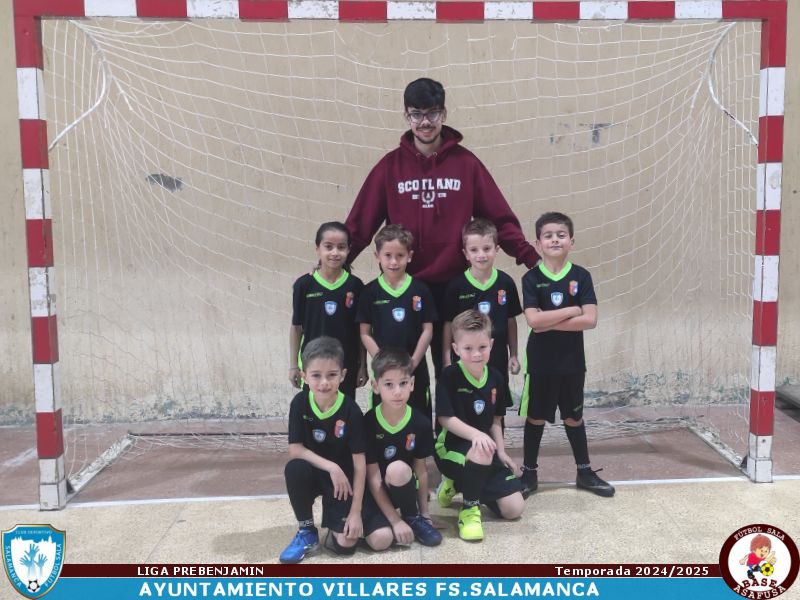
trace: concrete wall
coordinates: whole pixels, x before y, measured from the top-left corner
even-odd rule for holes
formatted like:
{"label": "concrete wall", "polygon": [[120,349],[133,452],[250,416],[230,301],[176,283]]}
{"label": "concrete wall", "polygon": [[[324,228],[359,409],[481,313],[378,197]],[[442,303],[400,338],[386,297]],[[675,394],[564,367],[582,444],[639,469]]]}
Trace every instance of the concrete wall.
{"label": "concrete wall", "polygon": [[[417,25],[411,38],[397,26],[342,26],[338,35],[328,35],[329,25],[293,24],[291,42],[280,35],[282,25],[267,35],[246,35],[229,48],[222,32],[214,38],[214,50],[273,55],[270,78],[232,77],[207,82],[201,62],[183,67],[187,79],[173,80],[167,73],[159,93],[168,106],[185,106],[212,86],[245,88],[273,114],[286,110],[282,95],[294,97],[291,114],[259,130],[266,117],[238,110],[232,101],[218,112],[227,122],[189,122],[183,113],[163,107],[149,114],[146,96],[115,97],[85,127],[93,136],[68,136],[51,156],[53,170],[69,161],[79,175],[68,181],[53,175],[62,364],[67,402],[87,420],[145,418],[163,414],[248,414],[290,394],[284,380],[290,282],[314,261],[310,240],[319,221],[343,218],[369,167],[396,142],[402,125],[399,89],[420,72],[420,61],[462,63],[460,70],[432,69],[431,75],[448,82],[449,123],[465,132],[468,144],[488,165],[529,232],[537,215],[554,205],[574,215],[579,226],[576,260],[593,268],[604,301],[602,331],[590,339],[591,353],[608,363],[609,382],[654,352],[677,361],[664,367],[666,373],[678,372],[686,351],[672,341],[686,336],[711,356],[693,365],[707,377],[749,358],[749,283],[753,197],[716,189],[719,165],[678,162],[658,169],[671,175],[665,181],[636,165],[666,155],[681,134],[655,136],[649,116],[629,126],[653,142],[634,151],[625,144],[633,132],[584,124],[580,117],[596,101],[605,106],[625,105],[615,82],[601,74],[595,96],[585,95],[586,106],[536,97],[531,64],[513,60],[516,45],[538,44],[524,24],[481,26]],[[0,130],[8,141],[0,150],[5,210],[0,226],[0,423],[31,419],[33,412],[23,207],[19,171],[16,105],[10,101],[0,113]],[[800,214],[792,202],[799,189],[798,120],[797,18],[791,19],[787,86],[779,379],[800,380],[798,329],[800,284],[791,277],[800,259]],[[340,78],[358,80],[368,68],[378,85],[369,89],[329,81],[333,63],[280,60],[287,45],[313,43],[317,52],[330,53],[346,38],[358,52]],[[0,36],[0,83],[16,89],[9,6],[1,5],[0,24],[10,35]],[[165,148],[158,134],[178,122],[178,138],[191,128],[213,133],[200,144],[188,135],[181,145]],[[334,111],[362,106],[367,120],[320,118],[320,104],[335,98]],[[719,128],[729,128],[743,156],[753,153],[718,112],[697,110],[698,127],[717,117]],[[172,193],[146,179],[148,172],[186,178],[188,187]],[[610,64],[575,51],[577,75],[594,75]],[[631,313],[646,314],[654,289],[668,307],[626,329]],[[708,173],[708,188],[683,190],[684,174],[695,170]],[[685,90],[678,75],[663,85],[664,107]],[[469,81],[528,79],[528,86],[469,86]],[[96,194],[88,194],[83,183],[97,169],[108,172]],[[73,107],[48,116],[65,124],[85,101],[79,98]],[[355,266],[365,280],[374,276],[373,262],[364,256]],[[620,39],[647,53],[650,32],[641,39]],[[595,116],[609,124],[624,118],[614,109]],[[177,48],[188,34],[182,28],[168,38]],[[598,202],[593,189],[607,181],[607,197]],[[533,164],[515,161],[532,150],[541,161]],[[726,205],[703,203],[704,195],[726,197]],[[254,126],[228,137],[226,130],[250,121]],[[523,272],[504,258],[500,264],[518,278]],[[397,70],[383,75],[379,66],[400,60]],[[696,156],[716,153],[699,140]],[[682,198],[663,213],[664,197]],[[220,159],[236,155],[240,167],[232,167]],[[663,264],[692,265],[679,271],[665,270]],[[570,31],[553,29],[543,38],[568,35]],[[135,114],[116,119],[132,102]],[[192,396],[188,409],[175,398]],[[127,123],[128,131],[114,129],[117,122]],[[123,50],[114,64],[127,64]],[[48,65],[62,60],[53,52]],[[539,181],[553,174],[547,188]],[[549,52],[543,43],[534,53]],[[742,231],[723,238],[722,231]]]}

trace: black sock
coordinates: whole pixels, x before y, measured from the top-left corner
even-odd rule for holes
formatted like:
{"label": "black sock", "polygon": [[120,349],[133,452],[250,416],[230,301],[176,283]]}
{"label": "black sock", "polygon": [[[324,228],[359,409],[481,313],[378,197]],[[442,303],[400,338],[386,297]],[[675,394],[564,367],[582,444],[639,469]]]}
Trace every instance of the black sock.
{"label": "black sock", "polygon": [[483,465],[467,460],[465,464],[464,476],[462,482],[463,506],[467,507],[479,505],[480,501],[480,497],[490,472],[490,465]]}
{"label": "black sock", "polygon": [[523,466],[530,470],[538,468],[538,455],[545,426],[544,424],[538,425],[532,423],[526,420],[524,428],[524,449]]}
{"label": "black sock", "polygon": [[399,508],[403,518],[410,518],[416,516],[419,512],[417,504],[417,494],[416,481],[413,476],[407,483],[401,486],[392,486],[387,484],[386,486],[389,497],[394,505]]}
{"label": "black sock", "polygon": [[572,449],[576,464],[579,469],[590,467],[587,438],[586,434],[585,423],[581,422],[580,426],[570,426],[565,424],[565,428],[566,434]]}
{"label": "black sock", "polygon": [[313,505],[315,498],[312,491],[314,475],[312,464],[302,459],[292,459],[286,465],[284,470],[287,492],[298,523],[306,523],[310,521],[313,528]]}

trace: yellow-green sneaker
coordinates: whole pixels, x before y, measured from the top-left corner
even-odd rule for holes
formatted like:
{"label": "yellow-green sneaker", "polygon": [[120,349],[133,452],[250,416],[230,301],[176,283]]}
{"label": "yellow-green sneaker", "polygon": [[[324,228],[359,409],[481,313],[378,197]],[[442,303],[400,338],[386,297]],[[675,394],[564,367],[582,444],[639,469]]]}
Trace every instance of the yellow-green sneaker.
{"label": "yellow-green sneaker", "polygon": [[457,492],[454,486],[453,480],[443,475],[436,492],[438,502],[441,508],[448,508],[452,503],[453,499],[457,493]]}
{"label": "yellow-green sneaker", "polygon": [[462,509],[459,513],[459,519],[458,523],[459,529],[459,534],[462,539],[469,541],[477,541],[482,540],[484,536],[482,527],[480,506],[473,506]]}

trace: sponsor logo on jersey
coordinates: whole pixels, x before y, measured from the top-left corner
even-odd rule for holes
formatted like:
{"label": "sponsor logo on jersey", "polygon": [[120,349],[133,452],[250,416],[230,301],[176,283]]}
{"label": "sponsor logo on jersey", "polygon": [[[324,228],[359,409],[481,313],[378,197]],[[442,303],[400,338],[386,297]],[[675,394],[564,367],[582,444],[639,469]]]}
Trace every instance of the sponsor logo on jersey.
{"label": "sponsor logo on jersey", "polygon": [[536,288],[544,288],[549,287],[550,284],[547,282],[543,283],[538,283],[536,286]]}
{"label": "sponsor logo on jersey", "polygon": [[324,305],[325,310],[326,314],[330,316],[334,315],[337,309],[337,303],[334,301],[326,301]]}
{"label": "sponsor logo on jersey", "polygon": [[475,293],[471,293],[469,294],[462,294],[458,296],[459,301],[460,300],[471,299],[475,297],[476,295]]}
{"label": "sponsor logo on jersey", "polygon": [[337,420],[334,430],[334,435],[338,438],[343,438],[345,434],[345,420]]}
{"label": "sponsor logo on jersey", "polygon": [[323,292],[314,292],[306,294],[306,298],[315,298],[323,296]]}
{"label": "sponsor logo on jersey", "polygon": [[485,315],[489,314],[491,310],[491,303],[487,301],[483,301],[478,303],[478,308],[481,313]]}
{"label": "sponsor logo on jersey", "polygon": [[347,292],[345,299],[345,305],[348,309],[353,307],[354,303],[354,294],[351,290],[351,292]]}
{"label": "sponsor logo on jersey", "polygon": [[553,305],[557,307],[561,305],[563,301],[563,293],[561,292],[552,292],[551,295],[551,301]]}
{"label": "sponsor logo on jersey", "polygon": [[475,413],[478,415],[482,414],[484,410],[486,405],[485,401],[481,399],[478,399],[474,401],[473,405]]}
{"label": "sponsor logo on jersey", "polygon": [[578,282],[572,279],[569,283],[569,294],[573,297],[577,295],[579,287],[578,286]]}
{"label": "sponsor logo on jersey", "polygon": [[413,296],[412,301],[412,307],[414,311],[418,312],[422,310],[422,298],[419,296]]}
{"label": "sponsor logo on jersey", "polygon": [[393,445],[386,447],[384,451],[384,455],[385,459],[390,460],[396,456],[397,452],[397,448]]}
{"label": "sponsor logo on jersey", "polygon": [[384,438],[384,434],[382,433],[377,433],[375,437],[376,437],[376,439],[380,440]]}
{"label": "sponsor logo on jersey", "polygon": [[405,444],[405,449],[409,451],[413,450],[415,447],[415,434],[410,432],[407,436]]}
{"label": "sponsor logo on jersey", "polygon": [[474,391],[470,388],[461,387],[463,388],[457,388],[457,393],[465,393],[470,394]]}
{"label": "sponsor logo on jersey", "polygon": [[404,321],[405,315],[405,309],[400,307],[392,309],[392,315],[395,321],[400,322]]}
{"label": "sponsor logo on jersey", "polygon": [[498,290],[498,304],[502,306],[506,304],[507,302],[507,295],[506,290],[500,289],[502,290]]}
{"label": "sponsor logo on jersey", "polygon": [[389,303],[391,301],[387,299],[378,299],[380,300],[376,300],[372,303],[375,305],[384,305]]}
{"label": "sponsor logo on jersey", "polygon": [[326,437],[326,433],[324,430],[320,429],[314,429],[312,432],[313,438],[317,443],[321,443],[325,441]]}

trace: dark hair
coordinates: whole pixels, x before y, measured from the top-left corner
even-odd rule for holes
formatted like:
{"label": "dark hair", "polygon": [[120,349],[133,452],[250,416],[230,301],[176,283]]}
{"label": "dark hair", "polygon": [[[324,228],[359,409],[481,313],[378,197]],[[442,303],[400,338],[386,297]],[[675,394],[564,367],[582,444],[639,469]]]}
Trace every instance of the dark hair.
{"label": "dark hair", "polygon": [[495,245],[498,245],[498,234],[496,226],[490,221],[482,218],[478,218],[469,222],[462,230],[462,243],[466,246],[466,238],[470,235],[491,236]]}
{"label": "dark hair", "polygon": [[373,376],[376,381],[382,377],[390,370],[398,370],[409,376],[413,374],[413,363],[411,357],[405,350],[397,348],[381,348],[372,360],[371,367],[373,372]]}
{"label": "dark hair", "polygon": [[323,223],[317,230],[315,238],[315,245],[319,246],[322,240],[324,234],[328,231],[337,231],[345,234],[348,247],[350,246],[351,242],[349,229],[343,223],[336,221]]}
{"label": "dark hair", "polygon": [[408,250],[412,249],[414,241],[413,234],[400,224],[390,224],[382,228],[376,235],[374,240],[378,253],[385,243],[391,241],[398,241],[405,246]]}
{"label": "dark hair", "polygon": [[570,238],[574,237],[574,226],[572,220],[565,214],[558,212],[546,212],[538,218],[535,224],[536,238],[540,239],[542,227],[548,224],[557,224],[566,225],[569,232]]}
{"label": "dark hair", "polygon": [[408,84],[405,89],[404,94],[404,105],[405,109],[411,107],[424,109],[431,108],[445,109],[445,91],[442,84],[429,78],[420,78]]}
{"label": "dark hair", "polygon": [[337,339],[326,336],[322,336],[312,340],[306,345],[301,354],[301,358],[304,370],[306,370],[311,362],[317,359],[330,359],[335,361],[338,365],[340,369],[344,367],[344,351],[341,343]]}
{"label": "dark hair", "polygon": [[492,327],[490,318],[486,315],[475,309],[469,309],[457,315],[451,323],[453,338],[455,340],[456,334],[462,332],[484,332],[491,338]]}

